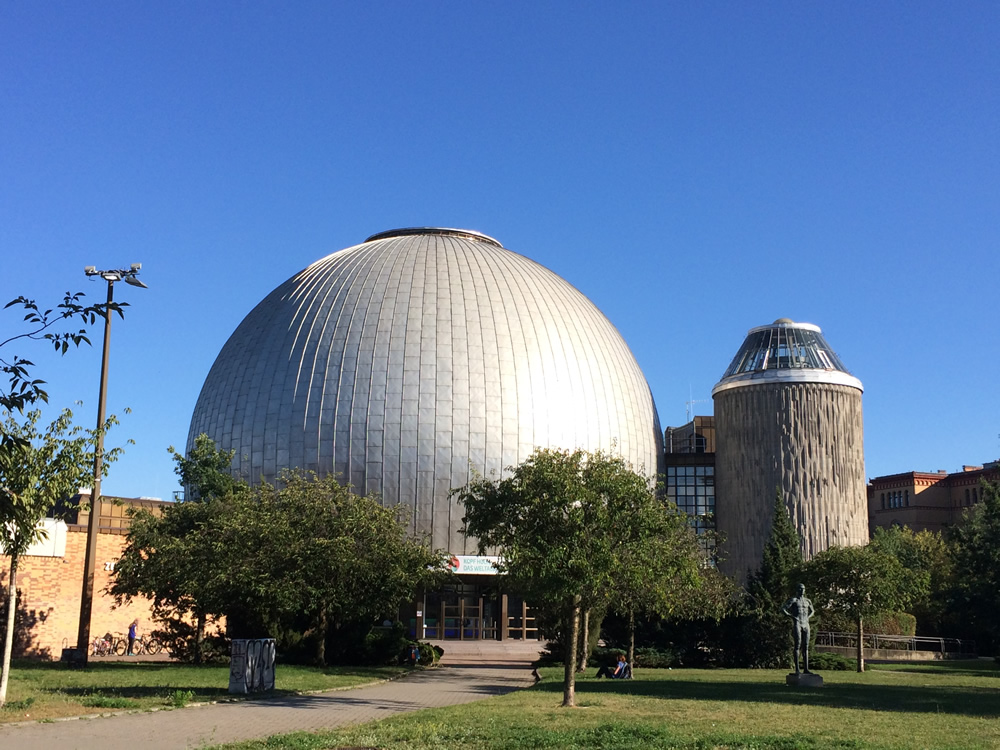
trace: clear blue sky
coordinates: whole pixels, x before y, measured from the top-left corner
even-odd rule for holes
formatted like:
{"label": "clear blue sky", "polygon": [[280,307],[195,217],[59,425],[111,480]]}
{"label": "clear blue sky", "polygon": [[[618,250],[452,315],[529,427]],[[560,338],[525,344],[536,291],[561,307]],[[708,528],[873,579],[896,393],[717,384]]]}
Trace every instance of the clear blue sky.
{"label": "clear blue sky", "polygon": [[[949,469],[1000,457],[1000,273],[1000,5],[993,2],[796,2],[760,3],[410,2],[4,3],[0,10],[0,304],[21,294],[54,304],[69,289],[102,300],[106,287],[83,277],[84,265],[108,268],[140,262],[148,291],[117,284],[116,296],[133,305],[113,329],[108,409],[133,409],[113,437],[135,440],[103,486],[107,494],[168,497],[177,486],[167,446],[183,447],[197,395],[217,352],[247,312],[275,286],[316,259],[387,229],[421,224],[482,230],[563,276],[591,298],[623,333],[649,380],[664,425],[681,424],[690,398],[698,413],[711,413],[710,393],[749,328],[783,317],[816,323],[864,387],[867,474]],[[100,329],[93,348],[58,358],[25,346],[15,351],[37,361],[55,406],[72,405],[84,426],[95,421],[100,359]],[[0,334],[18,331],[19,318],[7,310],[0,318]]]}

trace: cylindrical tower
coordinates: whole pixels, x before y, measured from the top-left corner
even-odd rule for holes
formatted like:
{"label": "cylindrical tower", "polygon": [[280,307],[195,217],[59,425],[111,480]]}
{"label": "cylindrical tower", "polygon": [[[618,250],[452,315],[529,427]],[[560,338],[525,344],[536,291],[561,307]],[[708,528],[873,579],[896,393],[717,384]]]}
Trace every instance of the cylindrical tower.
{"label": "cylindrical tower", "polygon": [[830,546],[865,545],[868,536],[863,444],[862,383],[851,375],[824,338],[819,327],[782,318],[772,324],[751,329],[733,361],[713,391],[716,426],[716,526],[723,536],[721,570],[742,580],[759,567],[772,524],[775,492],[781,490],[792,521],[800,535],[803,555],[807,559]]}

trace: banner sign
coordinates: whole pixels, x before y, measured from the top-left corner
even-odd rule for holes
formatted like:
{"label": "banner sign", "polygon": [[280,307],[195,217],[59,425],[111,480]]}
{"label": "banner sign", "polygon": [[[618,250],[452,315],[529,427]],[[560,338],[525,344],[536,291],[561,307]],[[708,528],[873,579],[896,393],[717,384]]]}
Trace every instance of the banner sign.
{"label": "banner sign", "polygon": [[496,565],[499,561],[499,557],[495,556],[482,556],[452,555],[449,559],[449,568],[454,572],[459,574],[476,575],[498,575],[499,571],[497,570]]}

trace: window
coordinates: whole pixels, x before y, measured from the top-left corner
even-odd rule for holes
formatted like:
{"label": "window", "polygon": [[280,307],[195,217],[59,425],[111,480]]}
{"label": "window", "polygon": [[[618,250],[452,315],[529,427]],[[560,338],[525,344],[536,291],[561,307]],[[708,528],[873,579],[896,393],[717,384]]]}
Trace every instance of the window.
{"label": "window", "polygon": [[885,493],[881,493],[881,498],[880,496],[881,504],[881,509],[885,511],[886,507]]}
{"label": "window", "polygon": [[909,508],[909,493],[908,489],[906,490],[905,491],[905,506]]}
{"label": "window", "polygon": [[965,491],[965,506],[969,506],[971,502],[970,499],[970,492],[968,488],[966,488]]}

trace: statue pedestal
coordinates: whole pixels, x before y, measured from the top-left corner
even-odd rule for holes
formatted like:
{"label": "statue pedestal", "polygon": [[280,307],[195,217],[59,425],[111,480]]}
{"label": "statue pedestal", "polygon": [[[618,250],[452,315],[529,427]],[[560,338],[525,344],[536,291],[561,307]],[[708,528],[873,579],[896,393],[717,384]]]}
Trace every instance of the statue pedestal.
{"label": "statue pedestal", "polygon": [[808,688],[823,687],[823,679],[820,675],[813,673],[791,673],[786,676],[786,685],[797,687],[804,687]]}

